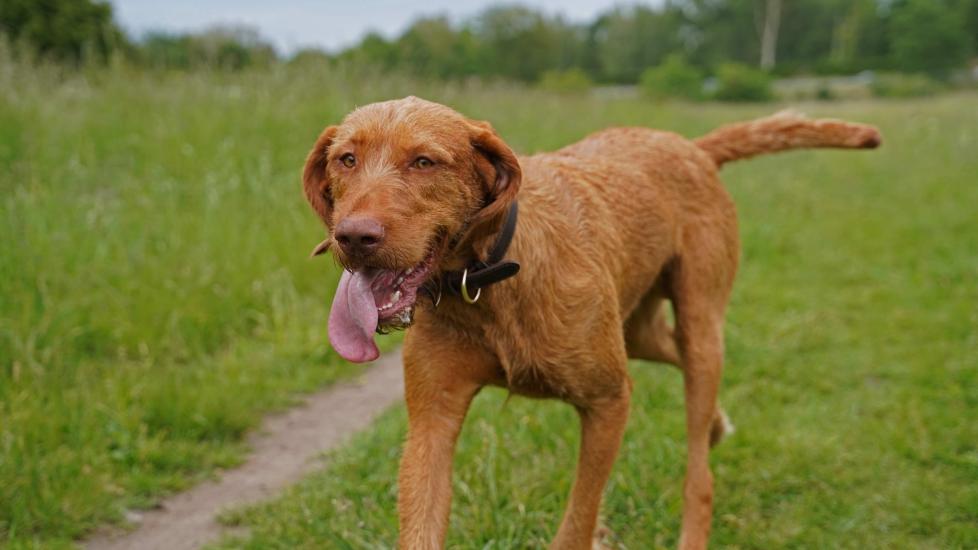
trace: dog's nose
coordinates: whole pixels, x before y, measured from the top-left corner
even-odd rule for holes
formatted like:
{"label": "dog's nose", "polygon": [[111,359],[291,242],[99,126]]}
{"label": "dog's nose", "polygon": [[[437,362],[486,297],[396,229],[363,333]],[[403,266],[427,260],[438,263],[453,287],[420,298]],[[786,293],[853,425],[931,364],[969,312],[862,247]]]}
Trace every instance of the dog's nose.
{"label": "dog's nose", "polygon": [[376,219],[365,217],[343,219],[336,227],[335,239],[347,255],[365,257],[375,252],[382,242],[384,235],[384,227]]}

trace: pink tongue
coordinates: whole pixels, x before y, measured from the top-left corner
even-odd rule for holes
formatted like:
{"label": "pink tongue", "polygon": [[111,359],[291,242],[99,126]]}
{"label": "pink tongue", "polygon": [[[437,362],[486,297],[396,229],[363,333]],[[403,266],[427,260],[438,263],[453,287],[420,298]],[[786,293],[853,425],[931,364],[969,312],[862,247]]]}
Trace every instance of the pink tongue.
{"label": "pink tongue", "polygon": [[335,295],[329,318],[329,340],[335,350],[344,358],[353,362],[365,362],[375,360],[379,355],[379,351],[374,341],[374,336],[378,323],[378,312],[370,287],[374,277],[360,272],[351,273],[344,270]]}

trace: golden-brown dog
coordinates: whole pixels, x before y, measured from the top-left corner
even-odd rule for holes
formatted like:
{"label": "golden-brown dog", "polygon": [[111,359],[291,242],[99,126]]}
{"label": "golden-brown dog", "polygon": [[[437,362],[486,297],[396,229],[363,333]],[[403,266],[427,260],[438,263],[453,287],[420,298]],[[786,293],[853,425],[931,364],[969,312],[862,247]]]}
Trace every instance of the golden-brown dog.
{"label": "golden-brown dog", "polygon": [[[445,106],[411,97],[361,107],[322,133],[308,157],[303,177],[305,196],[331,232],[316,253],[332,248],[345,269],[330,315],[329,338],[339,353],[352,361],[369,361],[378,355],[372,334],[385,328],[410,326],[403,347],[409,430],[399,473],[400,547],[409,549],[442,547],[449,517],[453,449],[471,400],[484,385],[499,385],[517,394],[564,399],[578,410],[583,431],[576,479],[552,548],[584,549],[592,546],[602,492],[619,448],[628,415],[631,386],[626,364],[629,357],[660,361],[681,367],[685,385],[688,451],[680,548],[705,548],[710,528],[713,491],[707,451],[728,429],[716,401],[723,360],[724,313],[738,264],[739,246],[734,204],[716,176],[722,163],[759,154],[806,147],[873,148],[881,142],[873,127],[785,114],[724,127],[692,142],[675,134],[643,128],[609,128],[555,152],[518,158],[486,122],[473,121]],[[458,272],[488,257],[514,200],[520,205],[516,234],[505,256],[522,264],[520,275],[481,289],[476,303],[440,287],[444,274]],[[666,300],[674,310],[675,328],[667,321]],[[420,290],[428,288],[432,299],[422,299]]]}

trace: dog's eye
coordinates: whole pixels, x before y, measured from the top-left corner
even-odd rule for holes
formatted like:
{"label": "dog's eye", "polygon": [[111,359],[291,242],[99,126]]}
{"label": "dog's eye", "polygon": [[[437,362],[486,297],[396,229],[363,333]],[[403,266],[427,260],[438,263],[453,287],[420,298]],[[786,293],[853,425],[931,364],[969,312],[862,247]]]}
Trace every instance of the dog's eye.
{"label": "dog's eye", "polygon": [[356,166],[356,157],[352,154],[348,153],[339,158],[339,161],[347,168],[352,168]]}
{"label": "dog's eye", "polygon": [[435,163],[430,159],[424,156],[416,158],[412,165],[414,168],[423,169],[431,168]]}

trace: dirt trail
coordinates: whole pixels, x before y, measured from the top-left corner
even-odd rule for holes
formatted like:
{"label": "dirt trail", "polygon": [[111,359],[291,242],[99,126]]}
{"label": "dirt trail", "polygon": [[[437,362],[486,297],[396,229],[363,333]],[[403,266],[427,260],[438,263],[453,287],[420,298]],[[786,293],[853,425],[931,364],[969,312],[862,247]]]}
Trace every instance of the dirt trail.
{"label": "dirt trail", "polygon": [[337,384],[306,399],[304,404],[288,411],[268,417],[249,440],[252,452],[241,466],[225,472],[218,480],[205,482],[188,491],[174,495],[164,501],[159,509],[140,512],[137,529],[124,533],[100,533],[85,543],[85,547],[92,550],[125,549],[153,550],[158,549],[174,550],[195,549],[220,537],[224,529],[215,519],[220,512],[229,507],[258,502],[273,496],[311,471],[322,465],[316,458],[323,452],[334,448],[354,433],[367,427],[371,421],[403,395],[403,379],[399,351],[386,354],[357,380]]}

